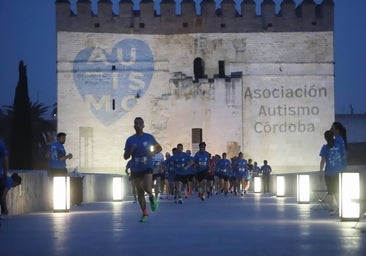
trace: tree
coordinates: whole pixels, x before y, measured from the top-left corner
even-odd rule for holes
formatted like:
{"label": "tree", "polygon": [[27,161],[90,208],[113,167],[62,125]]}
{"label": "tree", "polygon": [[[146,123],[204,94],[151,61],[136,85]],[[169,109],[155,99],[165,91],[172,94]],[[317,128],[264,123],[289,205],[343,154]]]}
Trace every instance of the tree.
{"label": "tree", "polygon": [[[32,158],[33,168],[40,169],[44,169],[48,166],[44,158],[48,145],[52,142],[54,142],[54,138],[56,133],[56,125],[57,127],[56,119],[48,118],[47,117],[50,107],[45,106],[41,103],[35,102],[36,103],[30,102],[31,106],[32,142]],[[8,125],[12,123],[12,121],[14,114],[14,110],[13,106],[3,106],[3,110],[0,108],[0,126],[5,128],[10,126]],[[0,129],[0,138],[2,134],[2,136],[7,143],[6,138],[8,138],[11,133],[10,129]],[[54,116],[54,113],[51,115]]]}
{"label": "tree", "polygon": [[19,80],[16,89],[13,105],[14,112],[11,127],[12,127],[10,136],[9,165],[11,169],[32,169],[32,141],[31,106],[28,93],[27,68],[21,60],[19,63]]}
{"label": "tree", "polygon": [[33,155],[33,167],[38,169],[43,169],[47,167],[46,159],[44,158],[47,148],[49,141],[53,142],[53,139],[56,132],[56,119],[46,119],[44,118],[49,111],[49,107],[47,107],[40,103],[36,102],[31,104],[31,112],[32,134],[33,141],[32,145],[33,151],[32,149]]}

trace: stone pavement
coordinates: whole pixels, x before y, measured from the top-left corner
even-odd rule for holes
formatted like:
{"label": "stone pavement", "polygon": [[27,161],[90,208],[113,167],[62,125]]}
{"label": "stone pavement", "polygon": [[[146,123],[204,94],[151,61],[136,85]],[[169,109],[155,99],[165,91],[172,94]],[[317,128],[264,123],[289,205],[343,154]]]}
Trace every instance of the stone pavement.
{"label": "stone pavement", "polygon": [[231,195],[227,197],[215,195],[203,202],[193,195],[181,205],[165,199],[159,201],[160,205],[158,212],[149,212],[148,222],[139,224],[140,208],[131,199],[120,202],[97,202],[74,207],[67,213],[42,212],[15,216],[8,220],[2,220],[0,230],[0,256],[21,255],[97,255],[151,256],[178,255],[186,256],[247,255],[297,255],[330,255],[334,256],[355,255],[366,255],[366,234],[354,227],[357,222],[342,222],[335,216],[330,216],[327,210],[311,210],[311,204],[297,204],[295,198],[277,198],[271,195],[249,194],[244,197]]}

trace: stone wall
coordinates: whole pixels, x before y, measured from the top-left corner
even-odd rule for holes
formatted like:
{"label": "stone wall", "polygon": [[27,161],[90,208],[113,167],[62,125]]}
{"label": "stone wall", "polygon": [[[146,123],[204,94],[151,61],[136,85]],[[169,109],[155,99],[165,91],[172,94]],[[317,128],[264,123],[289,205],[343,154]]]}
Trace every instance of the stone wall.
{"label": "stone wall", "polygon": [[[14,215],[53,210],[48,206],[50,205],[48,197],[50,188],[49,179],[45,171],[21,171],[23,172],[18,172],[22,178],[22,185],[19,186],[10,190],[7,199],[8,206],[10,215]],[[113,175],[95,174],[81,174],[83,177],[83,203],[89,203],[101,201],[112,201],[112,181]],[[297,189],[296,178],[298,173],[282,173],[285,177],[285,197],[296,197]],[[310,176],[310,191],[317,189],[326,189],[324,181],[319,179],[319,172],[307,172]],[[361,197],[365,194],[366,184],[366,171],[365,166],[354,166],[349,170],[360,171]],[[124,193],[126,200],[129,200],[131,194],[129,181],[126,176],[123,176]],[[277,172],[273,172],[270,181],[270,192],[276,194],[276,180]],[[252,191],[253,183],[250,190]]]}
{"label": "stone wall", "polygon": [[[13,215],[44,211],[52,211],[51,182],[46,171],[41,170],[37,171],[34,170],[30,171],[23,170],[21,171],[10,171],[9,176],[13,172],[17,172],[22,178],[22,184],[10,190],[7,196],[7,203],[10,215]],[[93,174],[79,173],[83,177],[82,186],[82,203],[88,203],[100,201],[113,201],[112,186],[112,180],[115,175],[101,174],[97,175]],[[123,181],[125,196],[130,194],[130,186],[127,178],[123,175]],[[73,195],[73,188],[71,191],[71,198]]]}
{"label": "stone wall", "polygon": [[69,1],[56,1],[57,47],[58,129],[68,133],[67,150],[75,156],[68,164],[79,167],[82,172],[122,174],[126,163],[122,156],[125,139],[133,133],[133,120],[137,115],[145,119],[145,131],[154,134],[163,147],[164,152],[168,152],[180,142],[186,149],[197,150],[192,140],[194,129],[200,129],[208,151],[215,155],[227,151],[231,157],[243,150],[245,158],[251,158],[261,164],[265,158],[275,170],[284,173],[302,171],[306,172],[318,169],[320,148],[324,142],[323,134],[334,120],[334,60],[333,37],[333,1],[325,0],[319,6],[310,0],[306,0],[297,6],[290,0],[282,1],[280,8],[276,7],[273,1],[263,1],[259,13],[254,1],[243,1],[238,11],[233,1],[223,1],[219,7],[212,1],[204,1],[197,7],[193,1],[182,1],[180,8],[181,12],[176,14],[174,1],[162,1],[158,10],[152,1],[142,1],[138,8],[134,8],[131,1],[120,1],[118,13],[113,13],[111,1],[99,1],[96,12],[92,10],[90,1],[78,1],[76,11],[71,11]]}
{"label": "stone wall", "polygon": [[218,7],[213,0],[206,0],[197,5],[193,0],[182,1],[180,5],[170,0],[165,0],[156,6],[152,0],[141,1],[139,5],[134,8],[133,1],[120,1],[117,14],[112,11],[112,3],[108,1],[99,1],[96,10],[92,10],[90,1],[77,1],[76,11],[71,10],[69,0],[56,0],[57,14],[57,31],[66,31],[104,33],[163,34],[215,33],[273,32],[333,31],[333,9],[334,5],[332,0],[325,0],[319,5],[311,0],[305,0],[296,7],[293,0],[284,0],[279,7],[272,0],[266,0],[258,7],[254,1],[248,0],[243,1],[239,7],[234,1],[224,0]]}
{"label": "stone wall", "polygon": [[[334,120],[333,43],[333,32],[273,33],[247,33],[163,35],[103,34],[97,33],[58,32],[58,129],[68,133],[67,151],[73,153],[74,158],[69,162],[70,166],[78,166],[82,172],[122,173],[126,163],[122,157],[125,139],[133,132],[133,118],[141,115],[145,121],[145,131],[153,133],[162,145],[165,152],[169,151],[179,143],[192,150],[192,129],[202,129],[202,140],[206,141],[208,151],[216,155],[229,150],[230,145],[236,144],[238,149],[229,156],[244,150],[245,158],[252,158],[260,163],[265,159],[277,170],[284,172],[301,170],[310,171],[318,169],[318,154],[323,141],[323,133]],[[202,65],[203,75],[196,80],[195,63],[198,59]],[[220,61],[224,68],[220,75]]]}

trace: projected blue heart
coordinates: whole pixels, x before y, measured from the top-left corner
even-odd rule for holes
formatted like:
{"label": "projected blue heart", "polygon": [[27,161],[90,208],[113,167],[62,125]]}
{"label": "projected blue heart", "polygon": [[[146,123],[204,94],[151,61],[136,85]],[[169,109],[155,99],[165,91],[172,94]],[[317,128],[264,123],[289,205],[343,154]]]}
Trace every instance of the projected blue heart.
{"label": "projected blue heart", "polygon": [[143,96],[150,85],[153,73],[154,66],[152,51],[146,43],[140,40],[134,39],[125,39],[114,45],[112,49],[94,48],[87,48],[80,51],[74,60],[73,66],[74,70],[74,81],[83,99],[97,119],[101,121],[104,125],[111,125],[125,114],[133,109],[137,102],[137,100]]}

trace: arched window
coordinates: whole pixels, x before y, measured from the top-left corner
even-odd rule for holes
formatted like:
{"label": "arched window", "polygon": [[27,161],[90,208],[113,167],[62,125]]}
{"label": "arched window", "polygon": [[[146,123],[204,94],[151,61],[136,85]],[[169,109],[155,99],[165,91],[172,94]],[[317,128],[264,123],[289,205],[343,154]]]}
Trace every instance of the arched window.
{"label": "arched window", "polygon": [[204,67],[204,63],[203,59],[198,57],[199,58],[195,58],[193,65],[194,63],[194,76],[196,81],[201,78],[204,78],[204,72],[205,74]]}

